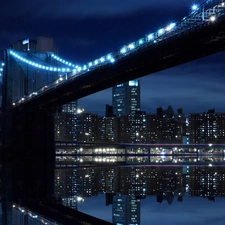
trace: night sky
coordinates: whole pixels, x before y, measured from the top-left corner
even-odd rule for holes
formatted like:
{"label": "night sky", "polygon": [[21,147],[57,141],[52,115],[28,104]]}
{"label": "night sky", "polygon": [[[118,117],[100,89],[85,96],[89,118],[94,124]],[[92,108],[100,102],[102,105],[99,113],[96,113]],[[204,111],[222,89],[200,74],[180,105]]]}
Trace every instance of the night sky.
{"label": "night sky", "polygon": [[[179,22],[182,18],[190,13],[192,4],[196,3],[200,4],[204,1],[195,2],[191,0],[98,0],[39,0],[27,1],[8,0],[1,2],[0,15],[0,49],[8,48],[13,43],[19,40],[27,38],[34,39],[38,36],[43,36],[52,37],[59,51],[59,56],[75,63],[82,64],[93,60],[121,48],[124,45],[139,39],[146,34],[157,31],[159,28],[164,27],[172,22]],[[225,51],[211,56],[176,67],[141,78],[141,109],[149,113],[155,113],[157,107],[167,108],[170,104],[176,112],[176,108],[183,108],[185,113],[204,112],[211,108],[215,108],[217,112],[225,112],[224,96],[225,92],[224,83],[225,85]],[[111,88],[79,100],[79,105],[89,112],[96,113],[104,116],[105,104],[112,104],[111,94]]]}
{"label": "night sky", "polygon": [[[224,207],[225,203],[224,198],[215,198],[215,202],[206,200],[208,198],[196,197],[184,197],[182,202],[178,202],[175,197],[171,205],[168,204],[168,202],[164,201],[160,204],[161,203],[156,202],[156,196],[149,196],[145,199],[141,199],[141,225],[163,225],[161,224],[170,225],[224,225],[225,218],[224,211]],[[90,198],[85,198],[84,202],[78,204],[78,210],[93,216],[103,219],[107,221],[112,222],[112,205],[105,206],[105,195],[101,194],[99,196]]]}

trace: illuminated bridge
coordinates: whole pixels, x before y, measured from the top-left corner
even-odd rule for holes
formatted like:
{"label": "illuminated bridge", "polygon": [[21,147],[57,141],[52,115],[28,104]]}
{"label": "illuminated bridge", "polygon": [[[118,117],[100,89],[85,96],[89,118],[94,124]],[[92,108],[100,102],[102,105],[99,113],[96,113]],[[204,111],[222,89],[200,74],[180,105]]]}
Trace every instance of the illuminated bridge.
{"label": "illuminated bridge", "polygon": [[[11,103],[14,106],[19,106],[25,108],[38,108],[53,107],[61,105],[124,82],[133,79],[140,77],[174,66],[224,50],[225,46],[225,1],[217,0],[208,0],[201,5],[193,7],[191,14],[185,17],[181,21],[169,24],[155,32],[151,32],[138,40],[128,44],[123,45],[119,50],[105,55],[83,65],[75,65],[74,63],[67,61],[52,53],[47,52],[40,57],[40,53],[28,51],[22,52],[11,49],[5,50],[5,66],[3,71],[4,75],[10,83],[9,70],[9,66],[16,62],[20,63],[22,69],[32,68],[40,73],[44,71],[53,74],[60,74],[60,76],[56,76],[53,82],[47,81],[37,90],[31,89],[13,99]],[[28,80],[30,79],[28,74]]]}
{"label": "illuminated bridge", "polygon": [[109,53],[83,65],[76,65],[59,57],[52,52],[18,51],[12,48],[3,50],[4,60],[0,71],[3,75],[2,114],[2,132],[1,153],[3,198],[2,202],[3,206],[5,224],[12,224],[10,217],[12,211],[10,202],[29,207],[31,201],[37,203],[33,210],[40,210],[44,207],[37,204],[43,202],[48,205],[54,197],[54,179],[55,157],[54,128],[54,111],[56,107],[124,82],[150,74],[221,51],[225,50],[225,0],[207,0],[202,5],[194,6],[192,12],[180,21],[169,24],[157,31],[150,32],[134,42],[123,45],[119,50]]}

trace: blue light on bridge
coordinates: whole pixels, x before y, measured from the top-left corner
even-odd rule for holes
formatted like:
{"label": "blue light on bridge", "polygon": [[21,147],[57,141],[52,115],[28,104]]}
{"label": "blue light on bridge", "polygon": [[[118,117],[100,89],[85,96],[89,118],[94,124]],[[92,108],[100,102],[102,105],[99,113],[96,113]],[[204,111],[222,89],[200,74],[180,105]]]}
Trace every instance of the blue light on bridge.
{"label": "blue light on bridge", "polygon": [[208,19],[212,22],[215,22],[216,20],[216,16],[212,16]]}
{"label": "blue light on bridge", "polygon": [[58,61],[62,63],[72,67],[76,67],[76,65],[61,58],[53,54],[51,54],[52,57]]}
{"label": "blue light on bridge", "polygon": [[176,25],[176,23],[172,23],[166,27],[166,31],[169,31],[173,29]]}
{"label": "blue light on bridge", "polygon": [[194,11],[198,10],[198,6],[199,5],[195,4],[193,5],[192,5],[191,9]]}
{"label": "blue light on bridge", "polygon": [[135,48],[135,44],[133,43],[132,43],[128,45],[128,48],[132,50],[133,49]]}
{"label": "blue light on bridge", "polygon": [[148,40],[152,40],[154,37],[154,35],[153,34],[149,34],[148,36]]}
{"label": "blue light on bridge", "polygon": [[111,60],[112,57],[111,54],[108,54],[107,57],[108,60]]}
{"label": "blue light on bridge", "polygon": [[27,60],[27,59],[23,57],[11,50],[10,53],[13,56],[26,63],[33,66],[34,67],[39,68],[45,70],[57,72],[63,71],[64,72],[71,72],[71,69],[69,68],[64,68],[54,67],[54,68],[50,66],[49,67],[41,64],[39,64],[30,60]]}
{"label": "blue light on bridge", "polygon": [[164,33],[164,29],[163,28],[158,30],[158,34],[161,35]]}
{"label": "blue light on bridge", "polygon": [[139,45],[142,45],[144,43],[143,39],[140,39],[139,41]]}
{"label": "blue light on bridge", "polygon": [[119,51],[123,54],[127,52],[127,51],[125,47],[124,47]]}
{"label": "blue light on bridge", "polygon": [[114,63],[115,61],[114,57],[113,59],[112,57],[110,60],[111,63]]}

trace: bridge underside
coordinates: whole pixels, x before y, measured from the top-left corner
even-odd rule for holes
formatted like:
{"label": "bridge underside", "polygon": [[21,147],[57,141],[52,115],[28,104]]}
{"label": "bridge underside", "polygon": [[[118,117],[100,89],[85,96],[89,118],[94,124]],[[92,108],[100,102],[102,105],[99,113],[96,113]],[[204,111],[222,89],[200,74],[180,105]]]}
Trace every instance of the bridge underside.
{"label": "bridge underside", "polygon": [[39,108],[49,108],[61,105],[86,96],[127,81],[133,79],[135,79],[150,74],[175,66],[222,51],[225,49],[225,19],[224,17],[212,24],[207,24],[185,33],[176,35],[167,39],[133,53],[126,57],[117,61],[112,65],[108,65],[100,67],[83,75],[76,77],[72,80],[58,87],[23,104],[19,107],[32,109]]}

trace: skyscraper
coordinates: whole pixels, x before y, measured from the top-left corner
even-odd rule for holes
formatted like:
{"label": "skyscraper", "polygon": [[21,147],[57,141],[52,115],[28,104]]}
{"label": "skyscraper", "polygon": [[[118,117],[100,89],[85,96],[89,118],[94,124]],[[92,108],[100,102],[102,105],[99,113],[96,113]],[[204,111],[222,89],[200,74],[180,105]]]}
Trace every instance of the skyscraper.
{"label": "skyscraper", "polygon": [[112,88],[112,97],[113,113],[115,116],[119,116],[127,114],[127,115],[132,114],[136,113],[135,112],[140,110],[140,81],[138,80],[131,80],[131,81],[121,84],[118,85]]}

